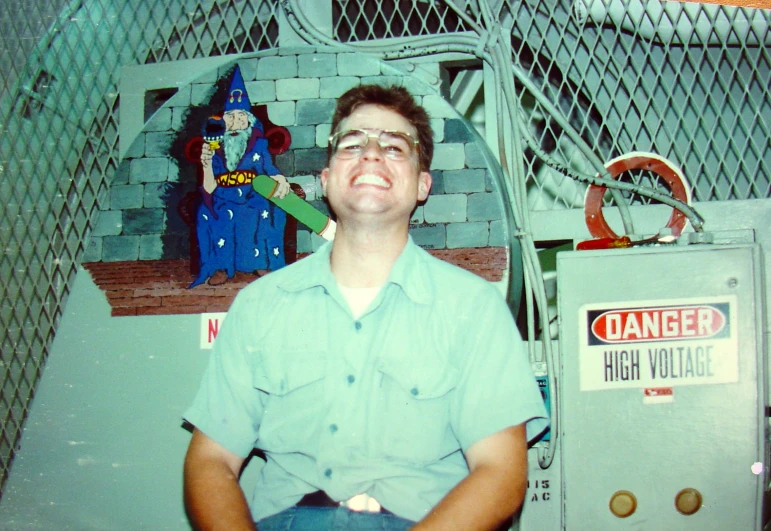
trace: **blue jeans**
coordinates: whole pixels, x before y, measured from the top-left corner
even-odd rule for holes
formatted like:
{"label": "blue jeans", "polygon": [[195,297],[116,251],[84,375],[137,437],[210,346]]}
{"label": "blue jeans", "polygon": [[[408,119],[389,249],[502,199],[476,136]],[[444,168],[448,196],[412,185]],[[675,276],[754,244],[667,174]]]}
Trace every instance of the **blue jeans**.
{"label": "blue jeans", "polygon": [[258,531],[341,531],[345,530],[366,531],[406,531],[412,526],[414,522],[389,514],[359,512],[351,511],[345,508],[325,507],[293,507],[257,522]]}

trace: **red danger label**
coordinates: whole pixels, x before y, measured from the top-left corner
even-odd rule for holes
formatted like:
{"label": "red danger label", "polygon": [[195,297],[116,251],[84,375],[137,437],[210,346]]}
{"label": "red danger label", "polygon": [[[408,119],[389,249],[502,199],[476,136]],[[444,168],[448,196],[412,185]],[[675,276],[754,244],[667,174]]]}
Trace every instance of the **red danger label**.
{"label": "red danger label", "polygon": [[697,305],[623,309],[589,312],[590,328],[594,340],[589,342],[616,343],[626,343],[691,339],[705,339],[721,335],[726,327],[728,318],[728,306],[724,304],[715,305]]}

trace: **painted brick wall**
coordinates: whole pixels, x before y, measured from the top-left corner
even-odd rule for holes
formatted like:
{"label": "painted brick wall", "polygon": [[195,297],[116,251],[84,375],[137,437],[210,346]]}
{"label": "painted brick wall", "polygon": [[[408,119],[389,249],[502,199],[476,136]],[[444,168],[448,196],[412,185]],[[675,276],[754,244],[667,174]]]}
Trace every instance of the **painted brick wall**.
{"label": "painted brick wall", "polygon": [[[289,151],[276,157],[275,162],[289,180],[302,186],[308,200],[324,212],[329,210],[320,195],[319,173],[326,163],[326,142],[336,98],[354,85],[371,83],[404,85],[419,99],[431,114],[436,146],[432,172],[434,183],[429,200],[417,209],[412,219],[411,234],[418,244],[429,249],[449,249],[506,246],[498,194],[482,153],[483,148],[448,103],[438,94],[435,88],[414,75],[414,65],[397,67],[360,54],[315,53],[314,49],[299,48],[259,54],[239,61],[252,105],[266,104],[270,121],[291,131],[292,143]],[[186,127],[200,127],[200,117],[222,111],[212,102],[229,82],[231,66],[203,73],[197,82],[183,87],[147,121],[145,128],[128,151],[111,184],[109,208],[101,211],[87,251],[86,262],[107,262],[188,258],[190,250],[190,230],[176,210],[184,195],[195,190],[195,168],[183,158],[182,146],[190,139],[179,133]],[[316,250],[323,240],[301,226],[297,235],[297,252],[304,253]]]}

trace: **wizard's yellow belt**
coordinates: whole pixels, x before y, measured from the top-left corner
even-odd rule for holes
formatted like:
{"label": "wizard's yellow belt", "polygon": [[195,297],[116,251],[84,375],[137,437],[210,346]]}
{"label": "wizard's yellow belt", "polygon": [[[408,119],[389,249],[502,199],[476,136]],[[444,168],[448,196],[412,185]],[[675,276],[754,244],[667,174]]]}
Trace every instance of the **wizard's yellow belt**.
{"label": "wizard's yellow belt", "polygon": [[225,187],[231,187],[251,184],[257,174],[252,171],[237,170],[220,175],[216,177],[217,185]]}

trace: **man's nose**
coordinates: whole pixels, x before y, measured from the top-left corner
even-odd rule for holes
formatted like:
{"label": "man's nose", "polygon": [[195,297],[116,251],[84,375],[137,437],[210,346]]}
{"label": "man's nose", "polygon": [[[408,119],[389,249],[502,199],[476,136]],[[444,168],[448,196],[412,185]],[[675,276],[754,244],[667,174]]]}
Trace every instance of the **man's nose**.
{"label": "man's nose", "polygon": [[378,137],[369,136],[367,141],[363,148],[361,158],[366,159],[382,159],[384,155],[383,151],[378,142]]}

